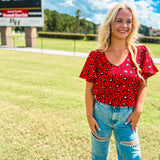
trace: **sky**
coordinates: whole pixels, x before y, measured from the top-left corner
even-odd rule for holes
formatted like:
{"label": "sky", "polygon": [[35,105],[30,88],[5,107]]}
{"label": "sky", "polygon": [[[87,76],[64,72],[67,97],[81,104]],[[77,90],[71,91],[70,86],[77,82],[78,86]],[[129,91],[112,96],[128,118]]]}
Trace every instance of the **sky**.
{"label": "sky", "polygon": [[45,9],[47,8],[51,10],[55,10],[59,12],[59,13],[63,13],[67,14],[71,16],[75,16],[75,13],[78,8],[82,11],[81,18],[84,18],[97,24],[103,24],[106,15],[109,9],[116,4],[120,2],[129,4],[134,9],[135,13],[138,17],[139,23],[155,29],[160,29],[160,0],[112,0],[43,0],[43,8]]}

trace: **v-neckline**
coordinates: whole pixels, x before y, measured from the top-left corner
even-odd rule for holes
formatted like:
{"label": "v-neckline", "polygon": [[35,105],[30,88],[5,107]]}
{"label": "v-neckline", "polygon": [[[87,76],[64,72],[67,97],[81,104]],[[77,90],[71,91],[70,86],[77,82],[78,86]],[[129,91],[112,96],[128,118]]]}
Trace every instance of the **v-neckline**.
{"label": "v-neckline", "polygon": [[130,52],[129,51],[126,57],[122,63],[118,65],[116,65],[109,61],[104,51],[103,53],[105,57],[106,61],[108,61],[112,66],[119,67],[125,63],[129,56]]}

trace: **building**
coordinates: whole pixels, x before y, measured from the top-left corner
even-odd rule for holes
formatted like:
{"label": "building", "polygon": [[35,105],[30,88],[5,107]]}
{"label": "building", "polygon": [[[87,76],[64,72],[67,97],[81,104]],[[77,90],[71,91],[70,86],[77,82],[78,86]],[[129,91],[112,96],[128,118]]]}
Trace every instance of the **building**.
{"label": "building", "polygon": [[152,36],[157,36],[157,30],[155,29],[149,29],[149,35]]}

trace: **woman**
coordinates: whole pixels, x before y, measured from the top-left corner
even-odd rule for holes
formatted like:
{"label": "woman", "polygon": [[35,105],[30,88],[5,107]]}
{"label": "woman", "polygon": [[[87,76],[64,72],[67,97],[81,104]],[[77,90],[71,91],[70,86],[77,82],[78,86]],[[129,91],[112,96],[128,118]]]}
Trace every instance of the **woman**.
{"label": "woman", "polygon": [[96,51],[91,51],[81,72],[80,77],[86,79],[86,90],[85,97],[87,118],[91,131],[92,150],[91,152],[92,160],[104,160],[108,159],[109,153],[109,144],[112,131],[114,132],[118,157],[119,160],[139,160],[141,159],[139,143],[138,137],[137,126],[139,120],[142,112],[147,89],[147,78],[153,75],[158,71],[151,58],[148,49],[143,45],[136,46],[134,42],[136,37],[137,31],[139,25],[136,17],[131,7],[125,4],[116,4],[108,13],[105,19],[104,25],[99,28],[99,33],[98,37],[99,47]]}

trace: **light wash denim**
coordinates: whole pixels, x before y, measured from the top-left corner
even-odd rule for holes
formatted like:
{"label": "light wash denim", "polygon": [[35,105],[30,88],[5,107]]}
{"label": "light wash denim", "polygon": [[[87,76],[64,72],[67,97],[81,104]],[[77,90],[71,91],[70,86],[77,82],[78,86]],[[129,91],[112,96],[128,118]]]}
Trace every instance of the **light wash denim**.
{"label": "light wash denim", "polygon": [[[97,135],[94,135],[93,131],[92,133],[91,131],[91,141],[92,145],[91,154],[92,160],[108,160],[109,156],[109,150],[110,150],[109,146],[110,138],[113,130],[115,138],[118,160],[141,160],[140,149],[138,137],[138,132],[133,132],[131,128],[131,123],[127,124],[126,125],[126,120],[129,118],[130,114],[134,111],[134,107],[116,107],[107,105],[102,103],[95,100],[94,105],[94,117],[96,120],[101,130],[97,130]],[[127,142],[133,142],[137,141],[138,139],[138,143],[132,144],[127,144]],[[103,139],[97,139],[97,137],[101,138]]]}

